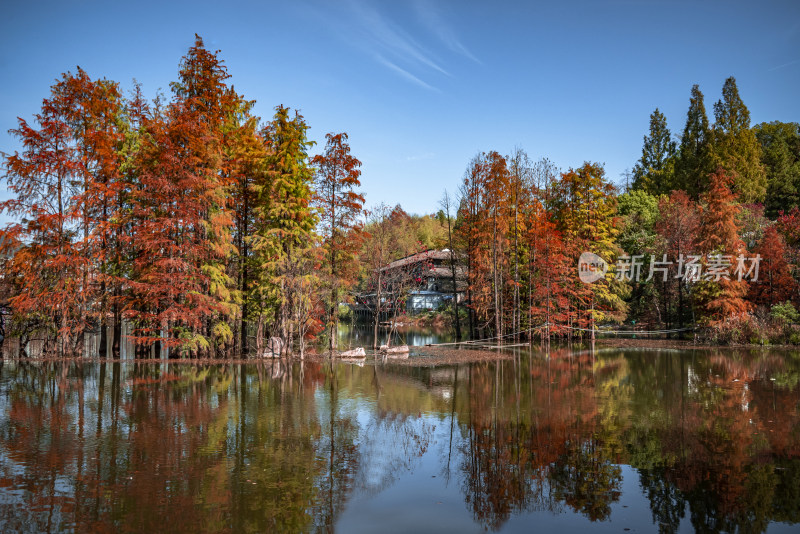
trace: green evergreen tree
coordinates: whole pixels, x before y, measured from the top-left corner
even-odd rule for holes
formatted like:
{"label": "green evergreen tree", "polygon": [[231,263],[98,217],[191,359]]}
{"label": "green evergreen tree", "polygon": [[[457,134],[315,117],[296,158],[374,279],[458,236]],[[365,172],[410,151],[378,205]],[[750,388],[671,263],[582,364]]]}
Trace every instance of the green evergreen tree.
{"label": "green evergreen tree", "polygon": [[260,273],[254,291],[260,311],[257,334],[257,347],[262,350],[266,327],[282,338],[287,351],[291,350],[295,333],[298,333],[302,355],[302,338],[310,296],[309,291],[314,285],[313,275],[314,249],[317,239],[314,229],[318,221],[311,206],[313,174],[307,151],[314,143],[306,138],[308,127],[303,117],[296,111],[294,118],[290,118],[288,107],[278,106],[273,120],[263,129],[262,134],[268,145],[264,176],[253,186],[258,197],[256,211],[260,219],[253,244],[253,251],[259,260]]}
{"label": "green evergreen tree", "polygon": [[256,211],[258,195],[255,190],[256,184],[265,184],[267,145],[258,132],[258,118],[250,115],[249,103],[243,105],[239,113],[241,126],[233,133],[230,171],[233,179],[233,217],[234,223],[233,242],[236,248],[235,257],[229,264],[229,270],[235,278],[238,295],[241,299],[241,311],[238,326],[238,350],[245,356],[249,350],[249,326],[258,316],[260,309],[253,306],[253,281],[260,269],[257,256],[253,252],[253,239],[258,226],[259,217]]}
{"label": "green evergreen tree", "polygon": [[[654,229],[659,217],[659,201],[667,196],[654,196],[643,190],[631,190],[617,197],[619,215],[621,219],[621,230],[616,240],[624,252],[631,257],[641,255],[647,258],[652,254],[658,257],[663,251],[663,239]],[[666,315],[665,296],[665,284],[657,278],[648,281],[648,268],[646,260],[642,270],[643,275],[637,283],[630,284],[630,295],[627,299],[628,307],[627,319],[649,320],[648,314],[656,315],[651,319],[663,323]],[[655,308],[656,313],[652,314]],[[658,305],[654,306],[655,301]]]}
{"label": "green evergreen tree", "polygon": [[766,169],[767,177],[767,190],[765,202],[765,214],[770,217],[777,217],[781,211],[789,212],[800,200],[800,123],[784,123],[775,121],[768,123],[763,123],[754,127],[754,133],[761,146],[762,152],[761,160]]}
{"label": "green evergreen tree", "polygon": [[666,197],[655,196],[643,191],[633,190],[617,196],[618,215],[622,217],[622,229],[617,239],[618,243],[626,253],[632,256],[638,254],[651,253],[655,246],[657,239],[654,228],[659,216],[659,200]]}
{"label": "green evergreen tree", "polygon": [[657,107],[650,117],[650,130],[649,135],[644,136],[644,140],[641,159],[637,163],[633,170],[634,175],[633,188],[641,190],[653,195],[666,194],[672,190],[673,186],[674,167],[676,151],[676,143],[671,139],[671,135],[667,125],[666,118]]}
{"label": "green evergreen tree", "polygon": [[735,79],[729,76],[723,87],[723,99],[714,104],[715,123],[712,132],[712,159],[715,167],[723,167],[733,179],[732,189],[742,203],[752,203],[764,201],[767,189],[767,178],[764,166],[761,162],[761,147],[750,125],[750,114],[739,95]]}
{"label": "green evergreen tree", "polygon": [[712,170],[712,165],[710,150],[711,133],[704,103],[704,97],[697,84],[692,87],[689,108],[687,118],[677,156],[675,172],[674,189],[686,191],[695,201],[700,194],[706,190],[708,181],[707,176]]}

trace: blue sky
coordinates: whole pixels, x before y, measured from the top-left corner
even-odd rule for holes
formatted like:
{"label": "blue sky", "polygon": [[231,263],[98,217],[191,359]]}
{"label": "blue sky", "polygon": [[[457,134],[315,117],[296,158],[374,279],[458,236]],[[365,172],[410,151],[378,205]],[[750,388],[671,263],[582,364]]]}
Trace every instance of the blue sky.
{"label": "blue sky", "polygon": [[725,78],[734,75],[754,123],[773,120],[800,121],[800,2],[667,1],[605,0],[558,2],[375,1],[193,2],[93,2],[77,0],[69,2],[5,2],[0,20],[0,150],[13,153],[20,145],[6,130],[15,127],[17,115],[30,120],[60,73],[81,66],[93,77],[112,78],[128,90],[136,77],[150,97],[177,78],[178,63],[199,33],[209,48],[219,49],[238,91],[257,102],[255,113],[269,119],[278,103],[300,109],[310,125],[310,137],[322,144],[326,132],[347,131],[353,154],[363,162],[362,183],[369,207],[382,201],[418,213],[433,213],[444,189],[455,190],[472,155],[493,149],[506,154],[519,145],[535,159],[546,156],[563,169],[589,161],[604,162],[609,179],[620,183],[622,173],[639,159],[651,112],[658,106],[666,115],[674,137],[682,131],[692,84],[699,83],[711,118]]}

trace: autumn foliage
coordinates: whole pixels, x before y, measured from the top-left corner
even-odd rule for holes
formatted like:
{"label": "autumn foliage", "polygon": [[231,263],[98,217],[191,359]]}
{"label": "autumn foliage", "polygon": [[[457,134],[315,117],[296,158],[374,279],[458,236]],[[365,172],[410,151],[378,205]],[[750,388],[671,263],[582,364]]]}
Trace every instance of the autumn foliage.
{"label": "autumn foliage", "polygon": [[[259,350],[270,335],[282,338],[289,349],[311,334],[323,311],[313,302],[317,286],[317,217],[312,202],[315,169],[308,154],[307,126],[302,116],[280,105],[273,120],[258,128],[259,118],[251,115],[252,104],[234,91],[224,63],[198,39],[181,62],[178,80],[171,85],[172,99],[146,102],[137,86],[130,98],[123,97],[116,83],[92,79],[83,71],[65,74],[54,86],[32,125],[22,118],[13,132],[24,149],[8,158],[6,180],[13,197],[0,207],[19,221],[2,230],[4,252],[10,255],[4,279],[14,287],[9,303],[14,313],[14,328],[23,345],[36,331],[45,335],[45,352],[80,353],[87,333],[101,331],[100,352],[119,354],[123,322],[128,322],[138,356],[216,356],[248,351],[248,337],[255,337]],[[348,160],[344,180],[349,195],[344,211],[336,215],[337,232],[353,230],[358,181]],[[340,271],[351,272],[352,256],[338,260]],[[105,336],[109,325],[113,325],[111,341]],[[334,245],[341,247],[342,238],[337,234]],[[320,159],[319,173],[327,170]]]}
{"label": "autumn foliage", "polygon": [[[253,115],[254,102],[235,92],[225,63],[198,38],[181,62],[169,99],[146,100],[138,86],[126,97],[116,82],[92,78],[82,69],[60,76],[31,122],[21,118],[13,133],[22,149],[6,158],[4,178],[11,196],[0,208],[13,219],[0,233],[4,262],[3,295],[13,312],[10,330],[24,348],[31,338],[43,339],[45,353],[81,354],[88,335],[99,334],[98,353],[118,355],[124,337],[134,342],[138,357],[218,357],[236,354],[303,355],[308,340],[323,338],[331,355],[336,351],[340,304],[374,298],[373,318],[400,313],[409,296],[423,284],[421,277],[388,278],[382,267],[403,256],[433,248],[450,248],[452,317],[459,332],[458,306],[467,310],[469,338],[507,341],[594,336],[598,329],[625,325],[684,332],[770,316],[772,307],[800,304],[800,211],[776,191],[790,191],[790,184],[763,183],[763,174],[790,181],[797,143],[790,125],[759,127],[754,138],[733,77],[726,81],[723,100],[714,106],[717,123],[709,127],[700,91],[695,86],[681,146],[671,142],[664,115],[655,111],[631,191],[614,184],[601,164],[589,162],[561,171],[545,158],[533,164],[523,150],[479,152],[468,164],[452,214],[411,216],[399,206],[380,205],[365,212],[361,183],[361,161],[351,154],[347,133],[329,133],[315,156],[306,118],[281,104],[267,121]],[[579,280],[577,262],[584,251],[601,256],[610,268],[592,285]],[[687,281],[681,261],[695,255],[706,275]],[[627,279],[618,262],[644,258],[639,280]],[[653,275],[650,257],[669,265]],[[759,278],[752,278],[754,256],[761,260]],[[762,216],[785,206],[774,222]],[[766,195],[769,210],[757,204]]]}

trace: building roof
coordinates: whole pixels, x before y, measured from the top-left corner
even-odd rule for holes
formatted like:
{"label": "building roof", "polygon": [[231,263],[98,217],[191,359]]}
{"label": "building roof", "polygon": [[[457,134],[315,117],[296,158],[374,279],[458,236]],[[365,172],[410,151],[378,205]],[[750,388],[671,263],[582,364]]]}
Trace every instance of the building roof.
{"label": "building roof", "polygon": [[394,261],[385,266],[380,270],[390,270],[419,263],[436,260],[450,260],[450,252],[447,248],[443,250],[428,250],[407,256]]}
{"label": "building roof", "polygon": [[[452,270],[448,267],[435,267],[424,272],[426,276],[431,276],[437,278],[452,279]],[[464,269],[460,266],[456,266],[456,278],[460,280],[466,278],[466,274]]]}

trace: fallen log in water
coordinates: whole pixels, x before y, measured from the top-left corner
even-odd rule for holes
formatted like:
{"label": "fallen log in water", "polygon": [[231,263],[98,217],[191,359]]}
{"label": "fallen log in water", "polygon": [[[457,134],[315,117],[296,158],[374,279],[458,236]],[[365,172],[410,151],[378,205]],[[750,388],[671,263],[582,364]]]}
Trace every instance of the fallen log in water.
{"label": "fallen log in water", "polygon": [[364,347],[358,347],[358,348],[342,352],[338,355],[342,358],[366,358],[366,353]]}

